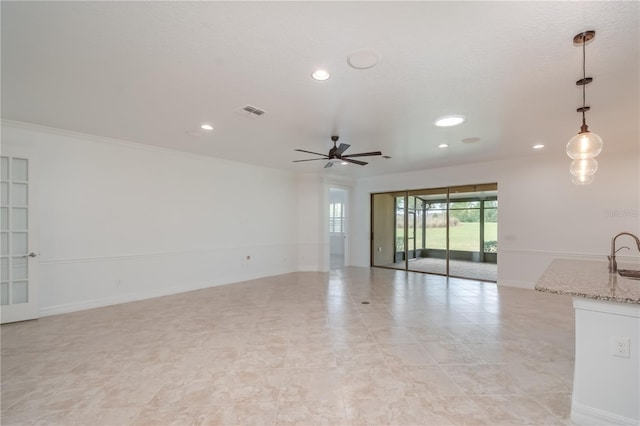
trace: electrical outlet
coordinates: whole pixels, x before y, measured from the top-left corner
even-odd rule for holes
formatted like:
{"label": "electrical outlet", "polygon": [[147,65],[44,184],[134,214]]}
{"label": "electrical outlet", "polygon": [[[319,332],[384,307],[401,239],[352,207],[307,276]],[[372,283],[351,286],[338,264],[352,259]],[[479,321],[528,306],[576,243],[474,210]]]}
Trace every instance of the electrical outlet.
{"label": "electrical outlet", "polygon": [[612,355],[617,357],[630,358],[630,340],[628,337],[612,336],[611,343],[611,347]]}

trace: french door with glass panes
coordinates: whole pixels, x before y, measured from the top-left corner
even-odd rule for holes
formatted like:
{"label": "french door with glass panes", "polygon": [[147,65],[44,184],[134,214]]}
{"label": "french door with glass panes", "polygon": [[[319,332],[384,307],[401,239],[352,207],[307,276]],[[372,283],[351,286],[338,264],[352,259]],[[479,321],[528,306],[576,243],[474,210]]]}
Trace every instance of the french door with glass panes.
{"label": "french door with glass panes", "polygon": [[2,150],[0,169],[1,197],[0,209],[1,211],[0,292],[1,303],[0,307],[2,323],[19,321],[37,318],[38,314],[37,284],[35,279],[36,255],[33,250],[35,241],[32,223],[33,206],[29,203],[33,198],[32,171],[28,156],[18,148],[4,143]]}

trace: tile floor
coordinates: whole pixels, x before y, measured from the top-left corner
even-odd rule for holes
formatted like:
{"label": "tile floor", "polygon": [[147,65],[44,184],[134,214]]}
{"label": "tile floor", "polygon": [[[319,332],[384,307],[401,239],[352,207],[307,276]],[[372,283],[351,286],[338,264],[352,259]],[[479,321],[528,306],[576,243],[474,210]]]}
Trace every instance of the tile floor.
{"label": "tile floor", "polygon": [[2,425],[48,424],[53,425],[367,425],[455,425],[572,424],[568,419],[572,384],[574,342],[573,310],[570,298],[520,289],[504,288],[488,283],[382,269],[348,268],[327,273],[294,273],[154,299],[2,326]]}

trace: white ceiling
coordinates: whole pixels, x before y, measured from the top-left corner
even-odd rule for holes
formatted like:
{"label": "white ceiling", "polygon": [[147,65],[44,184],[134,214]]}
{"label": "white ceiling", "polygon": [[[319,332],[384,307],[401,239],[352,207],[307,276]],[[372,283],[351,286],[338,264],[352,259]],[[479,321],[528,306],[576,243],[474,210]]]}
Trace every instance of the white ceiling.
{"label": "white ceiling", "polygon": [[[587,45],[587,75],[595,78],[587,88],[588,125],[605,139],[605,150],[637,149],[639,139],[640,11],[638,1],[586,2],[166,2],[1,2],[2,118],[180,150],[286,170],[364,176],[531,155],[564,155],[564,145],[579,129],[581,92],[574,82],[582,76],[582,48],[571,43],[574,35],[585,30],[597,30],[596,39]],[[294,152],[294,148],[327,153],[332,133],[352,146],[346,153],[381,150],[392,159],[372,158],[368,167],[350,165],[323,170],[323,160],[292,164],[292,160],[314,157]],[[346,61],[350,53],[367,47],[380,53],[379,65],[367,70],[352,69]],[[437,116],[462,113],[468,120],[457,128],[439,129],[432,125]],[[268,111],[262,118],[248,119],[233,111],[248,104]],[[332,78],[321,83],[309,76],[318,67],[329,69]],[[216,129],[207,136],[198,136],[200,123],[212,123]],[[543,153],[530,149],[536,142],[547,145]],[[479,136],[480,142],[465,145],[461,139]],[[438,149],[439,143],[449,143],[448,149]]]}

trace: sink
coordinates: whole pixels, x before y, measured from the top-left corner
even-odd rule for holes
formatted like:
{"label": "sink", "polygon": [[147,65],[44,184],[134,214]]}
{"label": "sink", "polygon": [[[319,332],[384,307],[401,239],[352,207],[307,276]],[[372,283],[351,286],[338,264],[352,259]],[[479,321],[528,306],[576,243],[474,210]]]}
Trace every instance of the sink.
{"label": "sink", "polygon": [[619,275],[627,278],[640,280],[640,270],[619,269],[618,271]]}

